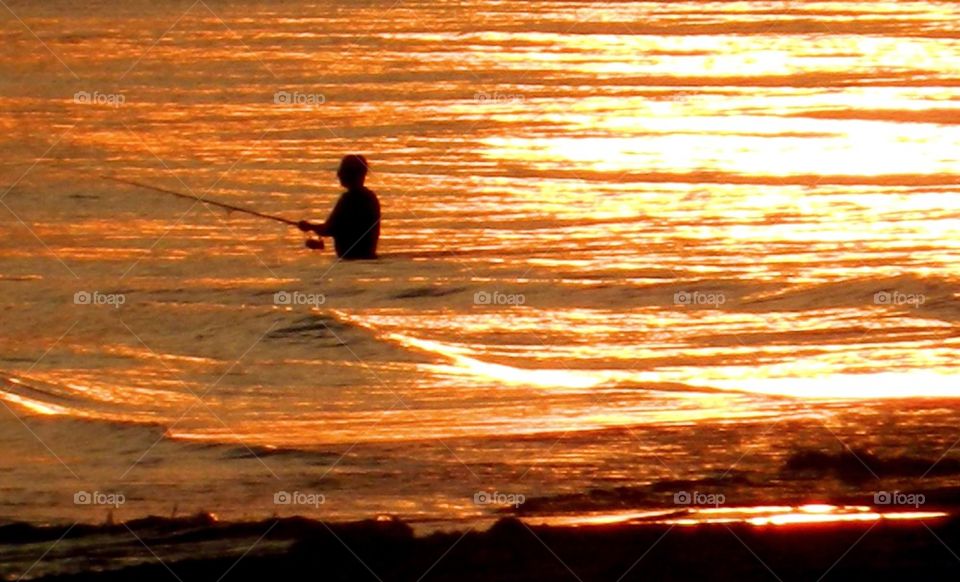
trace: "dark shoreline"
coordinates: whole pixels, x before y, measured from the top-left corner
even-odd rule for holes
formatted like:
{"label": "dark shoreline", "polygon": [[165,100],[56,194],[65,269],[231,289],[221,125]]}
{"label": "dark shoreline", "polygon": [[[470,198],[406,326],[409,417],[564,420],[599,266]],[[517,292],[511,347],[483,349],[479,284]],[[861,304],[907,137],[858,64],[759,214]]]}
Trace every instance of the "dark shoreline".
{"label": "dark shoreline", "polygon": [[[461,581],[519,581],[760,580],[960,580],[960,516],[927,520],[888,520],[777,526],[756,526],[742,523],[681,526],[641,524],[576,527],[529,526],[511,517],[500,521],[487,531],[447,532],[417,537],[407,524],[394,520],[331,524],[296,517],[237,524],[220,524],[195,517],[185,529],[183,520],[148,519],[114,526],[79,526],[87,530],[70,532],[75,537],[96,535],[95,530],[134,533],[144,555],[154,552],[145,548],[172,543],[194,548],[206,542],[241,541],[245,550],[168,561],[161,550],[151,562],[105,572],[88,562],[76,573],[32,578],[50,582],[121,582],[251,580],[294,581],[304,580]],[[0,544],[8,548],[19,543],[46,541],[57,529],[12,524],[0,527]]]}

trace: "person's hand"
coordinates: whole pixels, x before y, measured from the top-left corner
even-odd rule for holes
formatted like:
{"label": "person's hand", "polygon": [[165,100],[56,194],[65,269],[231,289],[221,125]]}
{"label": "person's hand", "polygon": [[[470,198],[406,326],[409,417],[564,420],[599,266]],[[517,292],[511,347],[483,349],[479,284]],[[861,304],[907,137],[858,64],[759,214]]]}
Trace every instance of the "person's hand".
{"label": "person's hand", "polygon": [[297,226],[301,231],[306,232],[313,230],[313,226],[308,220],[302,220],[297,223]]}
{"label": "person's hand", "polygon": [[308,239],[305,243],[306,247],[313,250],[324,250],[324,244],[321,239]]}

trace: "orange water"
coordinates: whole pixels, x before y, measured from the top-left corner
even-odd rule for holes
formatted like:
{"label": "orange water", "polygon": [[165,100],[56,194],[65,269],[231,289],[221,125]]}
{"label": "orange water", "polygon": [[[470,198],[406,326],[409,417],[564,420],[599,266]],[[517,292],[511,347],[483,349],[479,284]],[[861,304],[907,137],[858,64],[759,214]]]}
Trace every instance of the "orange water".
{"label": "orange water", "polygon": [[[100,519],[103,512],[71,503],[75,490],[100,488],[127,492],[121,516],[208,508],[230,518],[296,511],[341,518],[387,513],[434,520],[489,516],[492,508],[473,504],[474,492],[495,488],[534,497],[746,473],[774,489],[744,489],[743,501],[788,495],[865,495],[882,488],[922,488],[950,481],[881,473],[867,484],[778,480],[783,459],[798,448],[869,448],[881,454],[953,459],[959,388],[956,358],[958,215],[958,31],[954,5],[928,2],[802,3],[783,13],[763,3],[440,2],[138,3],[12,3],[0,13],[0,287],[3,301],[0,364],[5,378],[0,439],[13,454],[0,459],[0,516],[15,519]],[[336,199],[335,164],[347,152],[366,153],[384,209],[382,261],[349,265],[301,248],[301,233],[281,225],[98,179],[97,174],[118,175],[295,219],[323,217]],[[323,508],[275,507],[271,495],[280,489],[326,492]],[[121,306],[75,304],[77,292],[124,298]],[[277,291],[323,298],[314,305],[277,305]]]}

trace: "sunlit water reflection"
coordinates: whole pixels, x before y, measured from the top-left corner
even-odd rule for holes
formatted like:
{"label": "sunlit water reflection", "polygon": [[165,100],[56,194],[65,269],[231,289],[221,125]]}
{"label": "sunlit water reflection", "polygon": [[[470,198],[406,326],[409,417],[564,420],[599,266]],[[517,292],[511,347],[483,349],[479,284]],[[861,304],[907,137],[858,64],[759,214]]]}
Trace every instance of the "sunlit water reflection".
{"label": "sunlit water reflection", "polygon": [[[10,14],[0,15],[2,192],[3,390],[0,473],[0,517],[28,520],[101,520],[106,510],[73,505],[77,488],[123,490],[130,502],[115,511],[121,517],[209,509],[228,519],[300,512],[342,520],[388,512],[428,523],[491,518],[499,508],[474,504],[475,492],[492,488],[543,498],[714,479],[756,505],[803,495],[867,495],[878,487],[927,488],[952,484],[951,473],[875,473],[875,480],[852,482],[829,472],[802,479],[781,470],[797,450],[871,449],[876,455],[928,458],[930,467],[955,458],[957,275],[958,50],[952,7],[933,3],[807,3],[781,14],[760,3],[442,2],[170,5],[91,3],[66,19],[48,4],[10,4],[48,48]],[[123,176],[296,219],[325,215],[336,197],[335,161],[346,151],[366,152],[374,162],[370,182],[386,208],[381,261],[349,265],[304,250],[296,230],[95,178],[100,174]],[[277,490],[324,491],[323,507],[276,506]],[[636,511],[669,501],[668,486],[619,502]],[[607,509],[576,503],[563,509],[568,517]],[[301,304],[277,301],[277,293],[300,294]]]}

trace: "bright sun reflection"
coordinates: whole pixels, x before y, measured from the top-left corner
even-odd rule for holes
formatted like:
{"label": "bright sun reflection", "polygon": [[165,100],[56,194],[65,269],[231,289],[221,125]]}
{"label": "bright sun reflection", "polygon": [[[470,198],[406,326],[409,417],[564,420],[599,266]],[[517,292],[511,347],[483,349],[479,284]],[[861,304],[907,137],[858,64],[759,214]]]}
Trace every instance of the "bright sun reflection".
{"label": "bright sun reflection", "polygon": [[[953,154],[960,146],[960,129],[926,124],[743,117],[736,119],[698,117],[692,121],[679,109],[649,112],[646,107],[633,118],[607,118],[599,111],[594,119],[585,118],[581,125],[595,131],[608,126],[609,137],[496,137],[483,140],[489,149],[485,153],[489,158],[520,160],[544,169],[561,169],[566,165],[585,171],[626,173],[646,171],[682,173],[706,171],[754,175],[761,169],[769,176],[818,175],[878,176],[896,174],[952,174],[955,170]],[[809,134],[805,136],[784,135],[792,132]],[[808,135],[816,131],[823,135]]]}
{"label": "bright sun reflection", "polygon": [[529,385],[541,387],[572,388],[577,389],[589,388],[602,383],[605,379],[596,375],[571,370],[525,369],[484,362],[462,354],[462,350],[439,342],[419,339],[401,334],[394,333],[386,336],[404,345],[446,356],[452,360],[456,366],[452,369],[447,366],[431,366],[435,370],[445,372],[454,371],[458,373],[479,376],[509,385]]}
{"label": "bright sun reflection", "polygon": [[744,523],[756,526],[786,526],[821,523],[864,522],[883,520],[925,520],[946,517],[947,513],[936,511],[879,512],[869,506],[851,506],[824,504],[809,504],[798,506],[781,506],[709,507],[695,507],[678,511],[674,509],[664,510],[636,510],[609,512],[590,512],[574,515],[547,516],[526,518],[529,523],[557,526],[598,526],[629,523],[634,524],[653,524],[691,526],[707,524],[723,524]]}
{"label": "bright sun reflection", "polygon": [[761,394],[785,396],[798,398],[877,399],[920,398],[955,398],[960,396],[960,377],[955,373],[916,370],[905,372],[890,372],[866,374],[838,374],[819,376],[807,376],[759,378],[745,369],[743,375],[734,379],[711,379],[706,381],[707,386]]}

